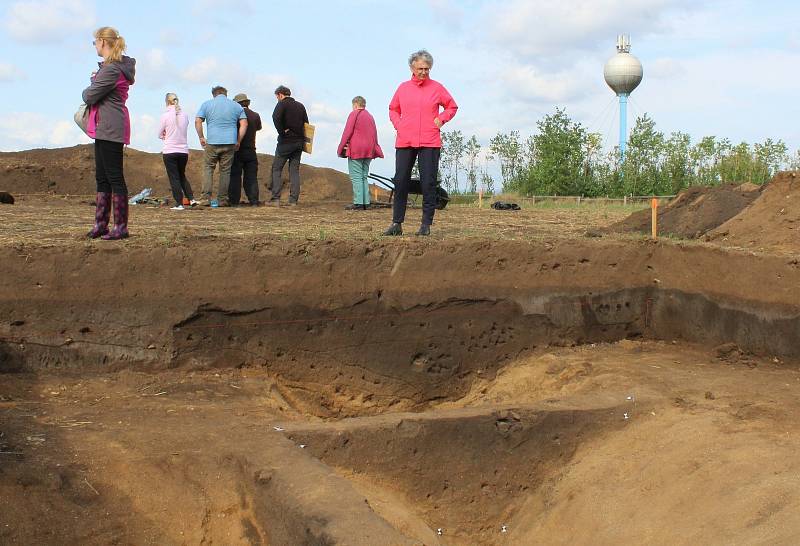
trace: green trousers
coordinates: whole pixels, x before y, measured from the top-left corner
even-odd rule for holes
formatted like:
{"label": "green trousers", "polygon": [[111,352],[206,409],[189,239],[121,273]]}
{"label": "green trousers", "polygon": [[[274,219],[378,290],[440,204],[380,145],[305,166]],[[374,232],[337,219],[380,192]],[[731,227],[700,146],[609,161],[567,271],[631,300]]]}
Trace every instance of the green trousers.
{"label": "green trousers", "polygon": [[369,167],[371,159],[348,159],[348,166],[349,174],[353,187],[353,204],[360,205],[365,205],[370,204],[369,185],[368,181]]}

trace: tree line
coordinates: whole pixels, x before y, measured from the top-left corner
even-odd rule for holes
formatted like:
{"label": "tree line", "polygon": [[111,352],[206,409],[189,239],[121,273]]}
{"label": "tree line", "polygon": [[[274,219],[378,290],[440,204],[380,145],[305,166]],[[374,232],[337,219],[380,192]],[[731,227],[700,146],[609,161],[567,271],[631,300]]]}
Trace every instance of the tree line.
{"label": "tree line", "polygon": [[767,138],[763,143],[732,143],[729,139],[707,136],[692,144],[689,134],[675,131],[667,135],[657,129],[654,120],[646,114],[637,118],[628,138],[626,154],[621,162],[618,149],[604,149],[602,135],[588,131],[583,125],[572,120],[563,108],[537,121],[537,131],[523,140],[519,131],[501,132],[491,138],[485,149],[474,135],[467,139],[460,131],[443,131],[439,178],[449,193],[476,193],[480,187],[485,193],[514,192],[524,195],[569,195],[590,197],[634,195],[672,195],[690,186],[749,182],[760,185],[770,179],[778,170],[800,168],[800,151],[790,158],[785,142]]}

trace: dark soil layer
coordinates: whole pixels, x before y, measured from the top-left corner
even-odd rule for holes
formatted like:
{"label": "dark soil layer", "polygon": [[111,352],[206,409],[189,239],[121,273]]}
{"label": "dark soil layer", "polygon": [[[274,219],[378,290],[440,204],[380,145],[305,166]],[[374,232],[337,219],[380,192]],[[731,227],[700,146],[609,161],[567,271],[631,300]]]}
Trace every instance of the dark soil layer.
{"label": "dark soil layer", "polygon": [[[9,192],[13,195],[46,192],[61,195],[93,195],[95,191],[94,158],[93,145],[79,145],[69,148],[28,150],[20,152],[0,152],[0,190]],[[125,175],[129,191],[133,194],[147,187],[152,188],[156,196],[166,197],[171,195],[161,154],[143,152],[130,148],[125,149]],[[338,200],[349,200],[353,194],[348,175],[332,169],[301,165],[304,199],[317,200],[327,199]],[[203,181],[203,152],[199,150],[190,150],[187,176],[195,192],[199,195]],[[271,182],[271,167],[273,156],[259,153],[259,175],[261,198],[266,198],[266,188]]]}
{"label": "dark soil layer", "polygon": [[[424,374],[424,386],[412,387],[402,395],[419,403],[442,394],[437,384],[454,390],[481,365],[486,370],[544,344],[566,345],[642,337],[670,339],[677,337],[716,344],[732,341],[758,354],[797,354],[797,314],[800,306],[800,271],[794,261],[779,257],[756,257],[696,247],[586,240],[553,247],[547,243],[471,241],[281,242],[232,246],[221,240],[180,247],[131,248],[103,246],[63,249],[0,249],[0,305],[3,369],[102,369],[116,368],[163,369],[178,366],[270,366],[290,380],[295,361],[316,362],[321,381],[327,384],[344,371],[336,366],[345,361],[357,368],[383,366],[370,372],[384,377],[390,370]],[[345,383],[357,380],[374,385],[377,378],[350,371],[342,376]]]}
{"label": "dark soil layer", "polygon": [[[696,239],[722,224],[742,211],[760,195],[760,187],[747,184],[741,185],[726,184],[712,187],[691,187],[679,193],[669,204],[658,209],[658,234],[689,239]],[[610,227],[608,231],[624,233],[637,232],[651,234],[651,210],[637,211],[623,221]]]}

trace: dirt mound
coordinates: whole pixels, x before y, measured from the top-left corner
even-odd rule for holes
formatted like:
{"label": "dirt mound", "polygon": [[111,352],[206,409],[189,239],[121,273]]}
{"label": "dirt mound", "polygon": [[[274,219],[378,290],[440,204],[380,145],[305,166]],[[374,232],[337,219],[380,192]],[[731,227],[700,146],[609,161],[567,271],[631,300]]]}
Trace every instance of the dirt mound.
{"label": "dirt mound", "polygon": [[[722,224],[739,213],[760,195],[760,188],[752,184],[726,184],[712,187],[698,186],[689,188],[680,193],[667,205],[658,210],[658,225],[660,234],[692,239],[698,238]],[[651,213],[648,209],[633,213],[625,220],[608,228],[612,232],[632,233],[633,232],[650,233],[651,227]]]}
{"label": "dirt mound", "polygon": [[795,252],[800,251],[800,239],[798,235],[800,228],[800,172],[781,172],[766,184],[753,204],[709,233],[708,240],[720,240],[729,245],[757,249],[768,249]]}
{"label": "dirt mound", "polygon": [[[0,189],[17,194],[47,192],[76,195],[93,194],[95,190],[94,158],[93,145],[79,145],[70,148],[44,149],[0,153]],[[146,187],[152,188],[157,196],[170,196],[169,184],[160,153],[149,153],[127,148],[125,152],[125,174],[129,189],[133,194]],[[349,177],[345,174],[331,169],[301,165],[301,177],[303,184],[302,195],[304,200],[349,200],[352,192]],[[187,175],[196,193],[200,191],[202,184],[203,151],[190,149],[190,157],[187,169]],[[260,163],[259,178],[262,197],[270,180],[270,167],[274,156],[258,153]]]}

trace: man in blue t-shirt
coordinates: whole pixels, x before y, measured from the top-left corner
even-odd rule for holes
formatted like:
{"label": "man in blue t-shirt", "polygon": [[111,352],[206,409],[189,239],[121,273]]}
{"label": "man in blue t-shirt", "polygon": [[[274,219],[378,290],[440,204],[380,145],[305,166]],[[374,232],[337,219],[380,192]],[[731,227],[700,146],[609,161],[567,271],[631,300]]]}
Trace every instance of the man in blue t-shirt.
{"label": "man in blue t-shirt", "polygon": [[[201,204],[207,206],[211,203],[213,184],[213,175],[216,166],[219,162],[218,206],[223,207],[229,205],[228,192],[231,167],[234,155],[247,131],[247,117],[241,105],[227,98],[227,90],[221,86],[214,86],[212,90],[212,99],[203,103],[197,113],[195,123],[196,130],[201,144],[205,150],[204,165],[203,197]],[[203,128],[204,120],[207,128],[208,138],[204,137]]]}

